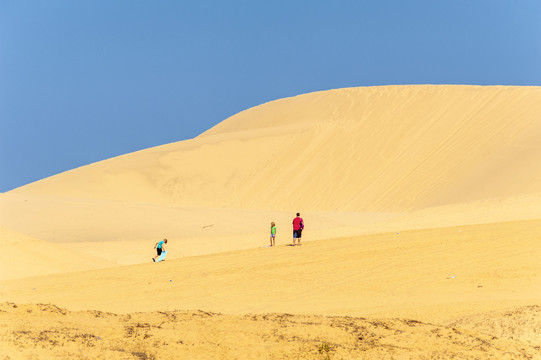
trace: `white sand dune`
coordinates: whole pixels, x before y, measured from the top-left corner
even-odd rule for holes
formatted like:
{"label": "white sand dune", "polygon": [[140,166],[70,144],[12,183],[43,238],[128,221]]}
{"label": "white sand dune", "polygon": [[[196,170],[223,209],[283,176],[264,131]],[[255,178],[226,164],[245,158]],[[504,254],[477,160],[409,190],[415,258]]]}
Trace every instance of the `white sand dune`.
{"label": "white sand dune", "polygon": [[[236,315],[274,313],[288,313],[303,316],[369,316],[375,319],[410,318],[425,322],[423,332],[436,323],[450,328],[429,330],[456,333],[453,323],[470,336],[482,328],[485,334],[509,334],[519,328],[525,315],[535,323],[540,323],[541,287],[541,87],[432,86],[428,85],[338,89],[278,100],[239,113],[193,139],[152,148],[85,166],[0,194],[0,243],[5,251],[0,279],[0,301],[53,304],[74,311],[95,309],[120,313],[185,310],[201,310]],[[298,210],[306,221],[302,247],[284,246],[291,241],[291,220]],[[516,346],[518,357],[540,353],[534,342],[540,337],[530,327]],[[158,264],[150,262],[155,242],[168,237],[168,261]],[[278,228],[277,248],[267,248],[269,222],[276,221]],[[526,314],[512,324],[498,319],[505,314]],[[208,354],[192,349],[190,358],[208,358]],[[221,358],[232,352],[215,350],[209,357]],[[438,356],[446,356],[456,343],[450,342]],[[483,344],[475,347],[475,356],[482,356]],[[375,359],[390,349],[383,347],[376,351]],[[430,357],[434,349],[414,355]],[[20,249],[28,256],[15,258]],[[497,348],[492,356],[506,355]],[[238,318],[218,321],[240,322]],[[509,330],[496,328],[505,323]]]}

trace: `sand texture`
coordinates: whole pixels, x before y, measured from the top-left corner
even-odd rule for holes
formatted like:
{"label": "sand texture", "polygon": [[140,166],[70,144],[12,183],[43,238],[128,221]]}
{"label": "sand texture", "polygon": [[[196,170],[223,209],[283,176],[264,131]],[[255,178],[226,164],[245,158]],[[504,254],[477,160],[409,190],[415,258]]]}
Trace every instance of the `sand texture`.
{"label": "sand texture", "polygon": [[[340,89],[296,96],[267,103],[236,114],[196,138],[136,152],[85,166],[0,194],[0,359],[373,359],[448,358],[541,359],[541,87],[419,85]],[[306,222],[301,246],[291,246],[291,221],[298,210]],[[168,238],[166,262],[152,263],[155,242]],[[277,247],[267,247],[271,220],[277,224]]]}
{"label": "sand texture", "polygon": [[[120,315],[95,311],[73,312],[50,305],[19,305],[5,303],[0,308],[4,319],[10,322],[9,332],[0,339],[0,346],[14,358],[177,359],[427,359],[529,359],[539,357],[540,324],[541,307],[524,307],[511,312],[492,314],[496,319],[478,323],[465,319],[466,324],[437,325],[409,319],[376,319],[372,318],[277,314],[253,315],[227,315],[202,311],[166,311]],[[526,332],[516,322],[506,323],[500,319],[516,318],[530,325]],[[508,333],[495,330],[503,325]],[[38,321],[26,322],[22,320],[30,317]],[[535,333],[534,339],[529,333]]]}

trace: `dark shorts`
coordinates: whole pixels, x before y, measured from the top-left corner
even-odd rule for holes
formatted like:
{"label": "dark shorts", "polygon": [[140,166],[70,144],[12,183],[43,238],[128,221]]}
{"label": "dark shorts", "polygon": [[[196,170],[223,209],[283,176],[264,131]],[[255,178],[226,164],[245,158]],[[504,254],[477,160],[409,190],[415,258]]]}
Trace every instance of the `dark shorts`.
{"label": "dark shorts", "polygon": [[161,248],[157,248],[157,255],[161,255],[162,251],[162,249]]}
{"label": "dark shorts", "polygon": [[293,238],[301,238],[302,232],[302,230],[300,229],[298,230],[293,230]]}

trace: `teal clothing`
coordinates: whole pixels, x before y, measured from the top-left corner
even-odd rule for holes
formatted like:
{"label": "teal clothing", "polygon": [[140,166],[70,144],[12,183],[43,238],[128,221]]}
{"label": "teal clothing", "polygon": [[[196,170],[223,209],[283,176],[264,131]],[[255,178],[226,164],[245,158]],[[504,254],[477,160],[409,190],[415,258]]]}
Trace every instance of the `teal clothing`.
{"label": "teal clothing", "polygon": [[158,244],[157,248],[160,249],[161,249],[164,243],[164,241],[160,241]]}

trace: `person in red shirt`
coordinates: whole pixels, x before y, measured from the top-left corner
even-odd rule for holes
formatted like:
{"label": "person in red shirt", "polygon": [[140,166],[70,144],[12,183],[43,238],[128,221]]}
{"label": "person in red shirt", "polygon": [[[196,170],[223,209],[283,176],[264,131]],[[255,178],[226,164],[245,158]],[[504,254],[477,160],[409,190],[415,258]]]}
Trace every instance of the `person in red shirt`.
{"label": "person in red shirt", "polygon": [[297,213],[295,218],[294,218],[292,223],[293,225],[293,246],[297,245],[301,245],[301,241],[302,231],[304,228],[304,224],[303,219],[300,217],[300,213]]}

